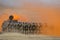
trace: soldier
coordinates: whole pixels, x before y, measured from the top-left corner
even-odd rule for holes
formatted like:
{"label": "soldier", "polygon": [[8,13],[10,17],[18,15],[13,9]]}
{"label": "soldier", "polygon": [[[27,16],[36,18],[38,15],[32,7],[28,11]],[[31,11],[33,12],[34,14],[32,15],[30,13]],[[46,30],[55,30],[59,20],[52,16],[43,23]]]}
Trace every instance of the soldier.
{"label": "soldier", "polygon": [[17,29],[19,30],[19,33],[22,29],[22,22],[18,22],[18,23],[17,27],[18,25]]}
{"label": "soldier", "polygon": [[14,22],[13,18],[15,18],[11,15],[9,18],[8,30],[11,31],[13,30],[14,26]]}
{"label": "soldier", "polygon": [[26,33],[28,29],[27,27],[28,27],[27,23],[24,23],[23,26],[23,32]]}
{"label": "soldier", "polygon": [[13,27],[14,22],[13,24],[13,18],[14,18],[12,14],[11,17],[10,15],[8,20],[3,22],[2,27],[2,31],[11,31]]}
{"label": "soldier", "polygon": [[18,31],[17,27],[18,29],[18,20],[13,20],[13,26],[12,24],[13,29],[12,27],[13,32],[17,32]]}
{"label": "soldier", "polygon": [[31,26],[31,32],[34,33],[35,33],[36,29],[36,27],[35,23],[32,23]]}

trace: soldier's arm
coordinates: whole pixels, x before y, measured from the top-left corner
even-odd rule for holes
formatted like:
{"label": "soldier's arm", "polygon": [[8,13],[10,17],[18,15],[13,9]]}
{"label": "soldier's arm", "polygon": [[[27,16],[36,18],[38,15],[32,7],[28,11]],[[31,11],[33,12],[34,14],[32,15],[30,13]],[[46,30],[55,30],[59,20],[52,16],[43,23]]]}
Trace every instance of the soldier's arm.
{"label": "soldier's arm", "polygon": [[6,21],[5,20],[2,24],[2,28],[6,27],[5,26]]}
{"label": "soldier's arm", "polygon": [[5,22],[6,21],[4,21],[1,26],[2,28],[1,32],[3,32],[4,28],[5,24],[4,26]]}

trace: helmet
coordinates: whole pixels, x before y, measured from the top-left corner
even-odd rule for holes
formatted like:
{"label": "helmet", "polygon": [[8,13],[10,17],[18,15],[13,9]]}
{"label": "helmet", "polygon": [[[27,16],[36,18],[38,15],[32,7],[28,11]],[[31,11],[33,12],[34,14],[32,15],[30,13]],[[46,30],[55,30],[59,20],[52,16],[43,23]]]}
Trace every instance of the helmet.
{"label": "helmet", "polygon": [[15,17],[12,15],[10,15],[9,18],[11,20]]}

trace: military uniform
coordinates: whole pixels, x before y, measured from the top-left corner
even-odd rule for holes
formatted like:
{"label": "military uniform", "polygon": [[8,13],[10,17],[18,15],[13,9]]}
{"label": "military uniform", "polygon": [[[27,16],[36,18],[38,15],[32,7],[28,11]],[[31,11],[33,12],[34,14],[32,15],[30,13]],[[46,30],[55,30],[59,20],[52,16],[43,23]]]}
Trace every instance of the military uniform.
{"label": "military uniform", "polygon": [[14,22],[14,20],[6,20],[8,21],[4,21],[2,25],[2,29],[4,30],[1,31],[8,31],[8,32],[13,30],[15,27],[16,29],[16,27],[18,23],[19,22]]}
{"label": "military uniform", "polygon": [[2,25],[2,31],[7,31],[7,28],[9,24],[9,21],[4,21]]}

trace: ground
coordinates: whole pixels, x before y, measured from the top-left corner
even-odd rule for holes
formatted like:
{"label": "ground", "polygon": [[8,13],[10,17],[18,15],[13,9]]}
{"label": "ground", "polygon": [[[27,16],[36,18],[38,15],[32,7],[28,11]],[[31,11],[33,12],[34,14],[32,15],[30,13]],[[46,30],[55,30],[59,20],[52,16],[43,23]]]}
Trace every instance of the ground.
{"label": "ground", "polygon": [[27,35],[19,33],[2,33],[4,34],[0,34],[0,40],[60,40],[60,38],[54,37],[43,35],[34,35],[36,34],[32,35],[33,34]]}

